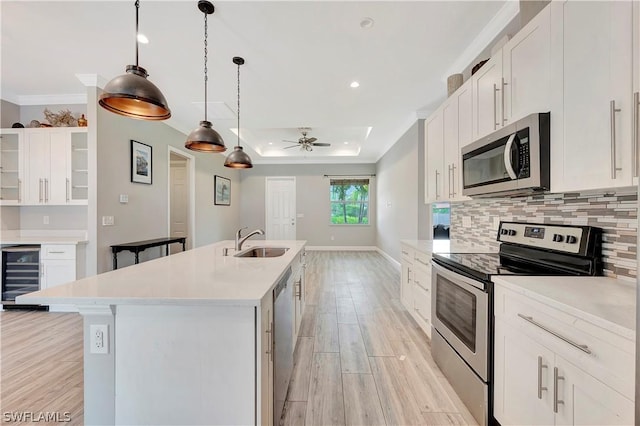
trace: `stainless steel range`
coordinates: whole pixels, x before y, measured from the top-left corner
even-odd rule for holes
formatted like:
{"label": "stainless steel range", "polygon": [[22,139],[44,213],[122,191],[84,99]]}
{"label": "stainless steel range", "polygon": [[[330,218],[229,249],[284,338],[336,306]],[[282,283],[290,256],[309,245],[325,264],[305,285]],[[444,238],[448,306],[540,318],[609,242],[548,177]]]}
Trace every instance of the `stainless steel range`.
{"label": "stainless steel range", "polygon": [[501,243],[499,252],[491,254],[464,253],[434,254],[432,261],[432,310],[433,316],[432,351],[434,359],[469,410],[481,426],[492,423],[492,406],[493,290],[492,277],[496,275],[600,275],[602,270],[601,257],[601,229],[587,226],[574,226],[511,222],[500,222],[497,239]]}

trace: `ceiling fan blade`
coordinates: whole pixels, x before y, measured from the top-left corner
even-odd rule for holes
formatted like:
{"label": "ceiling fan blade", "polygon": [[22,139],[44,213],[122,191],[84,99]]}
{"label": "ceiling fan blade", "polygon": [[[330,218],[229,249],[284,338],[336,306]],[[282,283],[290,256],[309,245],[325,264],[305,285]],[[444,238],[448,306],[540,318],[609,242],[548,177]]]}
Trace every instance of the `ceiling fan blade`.
{"label": "ceiling fan blade", "polygon": [[298,146],[297,142],[296,145],[294,145],[282,148],[282,149],[286,149],[297,148]]}
{"label": "ceiling fan blade", "polygon": [[313,146],[328,147],[332,145],[329,143],[312,143]]}
{"label": "ceiling fan blade", "polygon": [[293,143],[298,144],[301,142],[297,141],[283,140],[282,141],[282,142]]}
{"label": "ceiling fan blade", "polygon": [[312,143],[316,141],[318,139],[314,137],[310,137],[312,138],[308,138],[304,141],[307,143]]}

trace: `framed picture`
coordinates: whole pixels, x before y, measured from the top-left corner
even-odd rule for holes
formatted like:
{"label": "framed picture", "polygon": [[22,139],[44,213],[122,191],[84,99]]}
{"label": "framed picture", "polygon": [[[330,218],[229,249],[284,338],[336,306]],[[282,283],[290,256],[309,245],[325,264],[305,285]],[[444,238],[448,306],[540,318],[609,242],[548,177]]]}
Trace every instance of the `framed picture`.
{"label": "framed picture", "polygon": [[231,183],[230,179],[225,178],[221,176],[215,175],[214,178],[215,188],[214,205],[221,205],[230,206],[230,199]]}
{"label": "framed picture", "polygon": [[131,139],[131,182],[147,184],[152,184],[152,147],[143,143]]}

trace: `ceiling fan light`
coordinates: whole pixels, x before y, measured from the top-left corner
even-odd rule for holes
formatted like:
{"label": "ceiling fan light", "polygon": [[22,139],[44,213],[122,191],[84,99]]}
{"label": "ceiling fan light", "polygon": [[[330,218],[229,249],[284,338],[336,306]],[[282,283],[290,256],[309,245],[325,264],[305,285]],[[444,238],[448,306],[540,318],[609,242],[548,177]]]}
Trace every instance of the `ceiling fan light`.
{"label": "ceiling fan light", "polygon": [[154,121],[167,119],[171,117],[171,112],[164,96],[158,88],[151,82],[147,79],[148,74],[144,68],[134,65],[128,65],[126,68],[126,74],[121,75],[114,78],[105,85],[104,90],[99,99],[99,105],[111,112],[131,118]]}
{"label": "ceiling fan light", "polygon": [[188,136],[185,145],[186,148],[194,151],[203,152],[223,152],[227,149],[222,138],[219,133],[212,128],[212,123],[208,121],[201,121],[200,126],[192,131]]}
{"label": "ceiling fan light", "polygon": [[252,168],[253,166],[252,162],[248,154],[244,152],[243,148],[240,146],[236,146],[233,151],[227,157],[224,164],[225,167],[234,168],[241,168],[243,169],[248,168]]}

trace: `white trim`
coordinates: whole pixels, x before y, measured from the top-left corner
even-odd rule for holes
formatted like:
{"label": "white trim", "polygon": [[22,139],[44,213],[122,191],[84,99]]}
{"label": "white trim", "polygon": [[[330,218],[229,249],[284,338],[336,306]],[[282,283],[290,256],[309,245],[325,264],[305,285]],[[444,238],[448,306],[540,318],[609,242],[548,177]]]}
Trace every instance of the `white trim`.
{"label": "white trim", "polygon": [[298,221],[297,212],[297,184],[295,176],[266,176],[265,179],[265,229],[265,238],[270,239],[268,235],[269,223],[268,213],[269,209],[269,181],[284,180],[292,180],[294,187],[293,193],[294,215],[293,215],[295,222],[295,234],[297,238],[297,219]]}
{"label": "white trim", "polygon": [[387,253],[378,247],[375,247],[376,251],[392,263],[392,264],[399,272],[401,269],[401,264]]}
{"label": "white trim", "polygon": [[74,74],[78,80],[84,85],[88,87],[95,87],[102,88],[106,85],[107,81],[103,76],[96,74],[78,74]]}
{"label": "white trim", "polygon": [[170,159],[171,153],[178,155],[188,160],[188,166],[189,204],[189,218],[187,242],[186,246],[188,247],[195,248],[196,223],[195,216],[196,205],[195,200],[196,193],[195,186],[195,156],[192,155],[170,145],[168,147],[167,176],[168,181],[167,190],[167,206],[168,210],[167,235],[170,236],[171,222],[171,217],[170,213],[171,209],[171,201],[170,196],[171,184],[170,180],[171,178],[171,163]]}
{"label": "white trim", "polygon": [[17,96],[17,104],[21,106],[45,105],[68,104],[87,104],[87,93],[83,94],[70,94],[48,95],[23,95]]}
{"label": "white trim", "polygon": [[306,250],[313,251],[376,251],[377,248],[374,246],[305,246]]}
{"label": "white trim", "polygon": [[502,8],[498,12],[480,32],[452,64],[447,71],[442,77],[442,81],[446,81],[451,74],[460,73],[470,65],[507,26],[519,14],[520,8],[518,1],[506,1]]}

